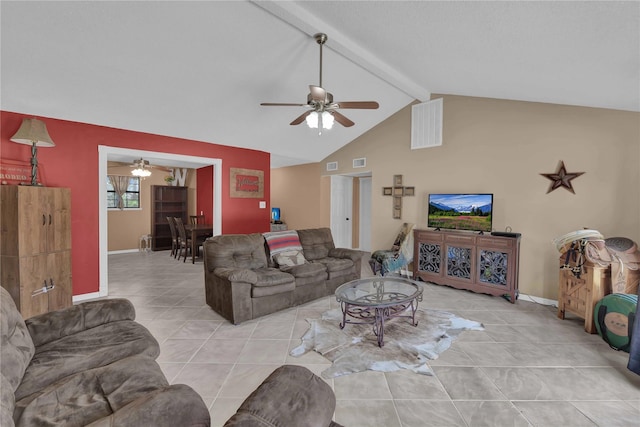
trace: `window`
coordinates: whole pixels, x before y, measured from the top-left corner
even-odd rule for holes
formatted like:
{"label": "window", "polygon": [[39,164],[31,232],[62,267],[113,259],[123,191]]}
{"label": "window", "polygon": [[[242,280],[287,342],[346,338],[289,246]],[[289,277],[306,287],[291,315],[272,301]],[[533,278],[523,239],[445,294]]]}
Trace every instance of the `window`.
{"label": "window", "polygon": [[[129,208],[140,209],[140,177],[128,177],[128,183],[126,191],[123,197],[123,204],[125,209]],[[111,179],[111,176],[107,176],[107,208],[119,208],[119,204],[118,201],[120,196],[116,192]]]}

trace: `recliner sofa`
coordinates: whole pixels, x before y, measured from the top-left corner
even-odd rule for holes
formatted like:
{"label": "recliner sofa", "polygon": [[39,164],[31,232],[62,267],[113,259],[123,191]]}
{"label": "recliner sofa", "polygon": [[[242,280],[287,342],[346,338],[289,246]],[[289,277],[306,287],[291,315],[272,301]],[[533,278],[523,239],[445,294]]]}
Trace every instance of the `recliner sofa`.
{"label": "recliner sofa", "polygon": [[64,309],[46,313],[24,320],[7,290],[0,286],[0,425],[4,427],[19,426],[49,426],[53,425],[105,427],[110,426],[210,426],[210,415],[201,397],[187,385],[169,385],[155,359],[159,354],[159,344],[145,327],[134,321],[135,312],[131,303],[124,299],[111,299],[87,302]]}
{"label": "recliner sofa", "polygon": [[203,243],[206,302],[216,312],[235,324],[307,302],[334,293],[337,287],[346,282],[360,278],[363,252],[351,249],[336,248],[329,228],[296,230],[304,258],[293,255],[290,258],[299,260],[285,265],[273,261],[271,252],[264,236],[260,233],[219,235],[208,239]]}

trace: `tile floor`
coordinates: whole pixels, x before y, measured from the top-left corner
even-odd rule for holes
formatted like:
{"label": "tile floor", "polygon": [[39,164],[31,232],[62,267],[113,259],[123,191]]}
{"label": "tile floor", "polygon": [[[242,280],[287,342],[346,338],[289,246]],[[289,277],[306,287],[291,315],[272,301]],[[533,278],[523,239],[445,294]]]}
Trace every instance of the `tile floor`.
{"label": "tile floor", "polygon": [[[557,320],[555,308],[521,300],[513,305],[503,299],[425,283],[423,306],[445,310],[483,323],[486,331],[465,331],[453,346],[430,364],[435,376],[425,376],[403,371],[387,373],[369,371],[328,380],[337,397],[335,420],[347,427],[480,426],[640,426],[640,377],[625,369],[629,354],[612,350],[596,335],[583,332],[581,319]],[[307,325],[306,318],[318,317],[324,311],[338,306],[333,297],[328,297],[236,326],[223,319],[205,304],[203,265],[180,262],[171,258],[167,251],[109,255],[109,295],[131,299],[136,308],[137,319],[150,329],[162,346],[158,361],[170,382],[188,384],[200,393],[210,409],[213,427],[223,425],[241,403],[276,367],[286,363],[304,365],[319,375],[329,362],[313,352],[296,359],[288,355],[289,350],[298,345]],[[365,263],[363,275],[372,274]]]}

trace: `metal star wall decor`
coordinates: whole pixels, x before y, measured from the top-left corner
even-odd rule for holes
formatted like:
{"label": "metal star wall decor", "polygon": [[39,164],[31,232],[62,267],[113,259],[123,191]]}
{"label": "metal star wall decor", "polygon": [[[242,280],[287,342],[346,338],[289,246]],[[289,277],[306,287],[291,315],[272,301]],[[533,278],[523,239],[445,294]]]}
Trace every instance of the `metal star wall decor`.
{"label": "metal star wall decor", "polygon": [[556,189],[560,187],[564,187],[565,188],[572,193],[575,194],[571,181],[576,178],[585,173],[581,172],[569,173],[567,172],[563,161],[561,161],[558,169],[555,173],[539,174],[543,176],[552,181],[552,183],[548,189],[547,194]]}

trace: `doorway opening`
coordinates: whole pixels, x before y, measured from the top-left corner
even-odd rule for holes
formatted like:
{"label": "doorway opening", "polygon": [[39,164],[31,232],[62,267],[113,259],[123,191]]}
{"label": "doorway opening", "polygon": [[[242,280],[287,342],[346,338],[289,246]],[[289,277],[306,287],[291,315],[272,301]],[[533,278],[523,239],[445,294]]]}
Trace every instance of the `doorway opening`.
{"label": "doorway opening", "polygon": [[354,248],[364,251],[371,251],[371,225],[372,175],[370,171],[355,174],[331,175],[331,191],[330,226],[336,247]]}
{"label": "doorway opening", "polygon": [[143,158],[155,164],[195,169],[208,166],[213,166],[213,235],[219,235],[222,231],[221,221],[222,209],[222,160],[218,159],[167,153],[155,152],[133,149],[105,146],[98,146],[99,156],[98,168],[99,180],[99,189],[98,193],[99,203],[99,293],[83,295],[81,299],[87,299],[108,296],[108,226],[106,189],[107,173],[107,161],[131,162],[136,159]]}

